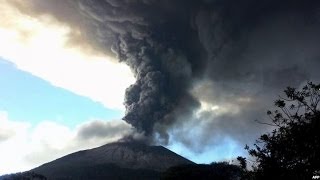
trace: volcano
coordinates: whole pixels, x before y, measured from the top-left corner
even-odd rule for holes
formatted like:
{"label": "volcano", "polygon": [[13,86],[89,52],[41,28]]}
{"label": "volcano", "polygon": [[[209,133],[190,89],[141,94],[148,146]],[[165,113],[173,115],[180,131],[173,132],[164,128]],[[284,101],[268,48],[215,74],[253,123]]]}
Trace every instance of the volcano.
{"label": "volcano", "polygon": [[151,146],[140,143],[132,142],[118,142],[104,145],[100,147],[73,153],[48,163],[42,165],[30,171],[46,176],[49,179],[64,179],[62,180],[71,179],[123,179],[159,179],[161,173],[171,167],[181,165],[194,164],[193,162],[169,150],[162,146]]}

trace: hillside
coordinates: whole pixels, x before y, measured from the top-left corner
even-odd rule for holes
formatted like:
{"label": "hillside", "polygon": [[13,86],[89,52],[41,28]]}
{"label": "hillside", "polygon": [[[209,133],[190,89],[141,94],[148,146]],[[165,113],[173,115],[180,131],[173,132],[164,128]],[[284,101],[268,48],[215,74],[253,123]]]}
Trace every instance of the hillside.
{"label": "hillside", "polygon": [[194,163],[171,151],[161,146],[149,146],[138,143],[113,143],[92,149],[76,152],[40,166],[30,171],[43,175],[50,179],[129,179],[157,179],[160,177],[160,173],[163,172],[169,168],[174,166],[188,164],[194,164]]}

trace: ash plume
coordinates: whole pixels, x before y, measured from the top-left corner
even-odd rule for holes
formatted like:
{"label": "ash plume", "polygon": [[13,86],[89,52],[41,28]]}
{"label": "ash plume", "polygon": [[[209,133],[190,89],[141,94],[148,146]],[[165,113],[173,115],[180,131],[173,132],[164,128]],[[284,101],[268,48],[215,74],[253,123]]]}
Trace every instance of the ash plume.
{"label": "ash plume", "polygon": [[[113,1],[101,3],[97,6],[93,6],[87,1],[79,1],[81,7],[92,7],[87,9],[83,8],[84,12],[101,21],[107,21],[107,23],[101,23],[101,31],[105,31],[112,32],[114,41],[111,45],[111,49],[117,56],[120,61],[126,63],[132,70],[137,81],[127,89],[124,104],[126,108],[126,112],[123,120],[134,126],[138,132],[143,134],[144,136],[153,138],[156,132],[160,139],[165,142],[168,140],[167,127],[174,123],[177,118],[176,116],[181,113],[187,114],[191,112],[193,108],[199,105],[197,101],[188,91],[192,85],[194,79],[200,76],[205,60],[199,40],[197,38],[197,33],[194,29],[190,28],[190,22],[192,11],[191,2],[172,1],[133,1],[129,3],[118,3],[116,6]],[[173,8],[185,3],[186,7],[179,9]],[[114,14],[106,14],[108,8]]]}
{"label": "ash plume", "polygon": [[[253,120],[261,118],[272,104],[278,93],[287,86],[298,86],[308,80],[319,81],[320,49],[320,2],[315,0],[306,1],[300,0],[245,0],[241,1],[235,0],[112,0],[99,1],[87,0],[59,0],[53,1],[31,0],[32,8],[39,14],[50,14],[60,21],[73,26],[82,32],[81,37],[84,42],[106,53],[114,53],[120,61],[127,64],[132,70],[137,81],[127,89],[124,103],[126,110],[124,120],[133,126],[146,142],[167,144],[170,136],[188,146],[197,147],[212,144],[218,144],[222,137],[227,137],[244,144],[253,140],[265,127],[257,126]],[[132,135],[129,139],[136,139]]]}

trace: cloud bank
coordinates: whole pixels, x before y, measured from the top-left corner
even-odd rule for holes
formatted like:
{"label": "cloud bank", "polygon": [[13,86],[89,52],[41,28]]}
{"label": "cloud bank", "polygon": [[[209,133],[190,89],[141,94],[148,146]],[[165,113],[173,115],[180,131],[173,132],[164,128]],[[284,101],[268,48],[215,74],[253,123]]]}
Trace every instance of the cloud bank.
{"label": "cloud bank", "polygon": [[[0,175],[6,173],[11,173],[23,171],[31,169],[65,155],[77,151],[95,147],[119,140],[119,139],[132,132],[131,126],[120,120],[111,120],[107,121],[103,120],[89,120],[82,124],[78,125],[75,129],[71,129],[63,125],[50,121],[44,121],[35,126],[28,123],[11,121],[8,117],[7,113],[3,112],[0,112],[0,146],[1,152],[0,157],[1,161],[0,166]],[[96,128],[94,132],[92,128]]]}

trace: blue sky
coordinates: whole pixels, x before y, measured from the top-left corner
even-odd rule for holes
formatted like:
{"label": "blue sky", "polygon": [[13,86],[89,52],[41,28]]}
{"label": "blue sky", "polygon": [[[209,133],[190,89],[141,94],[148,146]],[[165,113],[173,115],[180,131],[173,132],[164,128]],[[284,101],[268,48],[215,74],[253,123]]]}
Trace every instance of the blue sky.
{"label": "blue sky", "polygon": [[81,123],[90,119],[121,119],[123,112],[122,110],[108,109],[101,104],[83,96],[79,96],[62,88],[56,87],[45,81],[26,72],[24,72],[16,68],[15,65],[0,58],[0,82],[1,86],[0,91],[0,111],[5,111],[8,113],[11,120],[20,121],[26,121],[35,125],[44,120],[50,120],[58,122],[72,128]]}

